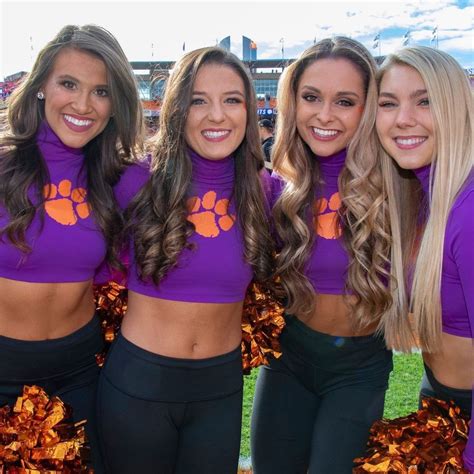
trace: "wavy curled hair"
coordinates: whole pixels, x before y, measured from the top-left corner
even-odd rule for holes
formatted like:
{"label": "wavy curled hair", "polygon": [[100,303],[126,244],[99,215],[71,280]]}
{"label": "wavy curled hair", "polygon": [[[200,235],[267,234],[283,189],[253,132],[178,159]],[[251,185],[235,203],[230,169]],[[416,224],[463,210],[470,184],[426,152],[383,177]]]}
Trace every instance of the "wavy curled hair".
{"label": "wavy curled hair", "polygon": [[[112,104],[111,111],[112,115],[103,131],[83,147],[88,187],[88,201],[109,248],[108,258],[112,263],[116,263],[114,248],[115,237],[120,233],[121,217],[115,202],[112,187],[118,179],[126,161],[132,157],[140,144],[143,128],[143,113],[134,75],[130,65],[120,45],[111,33],[96,25],[67,25],[40,51],[31,71],[9,98],[7,110],[2,117],[3,132],[0,136],[0,202],[10,216],[9,223],[0,230],[0,239],[6,238],[25,254],[31,250],[25,239],[25,232],[38,210],[43,217],[44,198],[41,192],[49,177],[45,161],[36,143],[36,135],[41,123],[45,118],[44,101],[38,100],[37,94],[44,85],[52,71],[57,55],[62,51],[73,49],[90,54],[100,59],[106,65],[109,94]],[[28,191],[32,186],[36,191],[35,205],[28,197]]]}
{"label": "wavy curled hair", "polygon": [[299,82],[306,68],[321,59],[344,59],[353,64],[360,73],[365,89],[365,106],[357,131],[349,143],[345,165],[339,177],[339,187],[342,203],[339,216],[346,248],[350,258],[346,287],[356,297],[351,299],[354,327],[361,328],[377,323],[390,306],[391,296],[384,282],[387,272],[390,248],[390,237],[387,208],[382,183],[381,171],[377,159],[376,139],[370,134],[376,118],[377,94],[375,78],[376,66],[374,59],[364,46],[354,40],[343,37],[322,40],[303,52],[301,56],[286,69],[281,77],[278,92],[278,117],[276,138],[273,150],[274,169],[287,182],[274,207],[274,217],[276,229],[283,246],[277,260],[277,273],[280,278],[288,300],[287,311],[304,317],[314,312],[314,289],[305,274],[305,267],[309,259],[313,246],[317,245],[314,229],[317,217],[313,211],[313,204],[322,181],[319,166],[310,149],[299,134],[296,125],[296,104]]}
{"label": "wavy curled hair", "polygon": [[[425,211],[423,199],[419,197],[419,186],[412,172],[401,169],[383,148],[379,148],[390,206],[394,250],[391,265],[393,276],[400,282],[409,282],[408,275],[413,275],[410,305],[405,284],[398,285],[392,319],[387,319],[385,326],[386,338],[393,347],[402,350],[409,350],[414,345],[408,346],[399,336],[402,328],[405,333],[411,328],[406,314],[412,310],[415,332],[422,350],[435,353],[440,348],[441,324],[441,282],[444,241],[447,223],[451,209],[468,178],[472,176],[474,164],[473,143],[473,108],[472,93],[467,75],[456,61],[445,52],[427,47],[417,46],[402,49],[386,58],[378,74],[379,85],[386,72],[398,65],[411,67],[419,73],[426,87],[431,111],[435,144],[430,177],[429,215],[418,239],[416,230],[420,226],[419,215]],[[400,328],[399,320],[403,322],[404,327]]]}
{"label": "wavy curled hair", "polygon": [[184,133],[196,77],[201,67],[212,64],[230,68],[243,80],[247,113],[245,137],[234,153],[235,179],[233,192],[239,224],[244,237],[244,258],[253,268],[255,279],[262,281],[267,280],[271,273],[272,244],[265,207],[264,195],[258,171],[264,166],[259,137],[256,110],[256,96],[250,76],[242,62],[235,55],[217,47],[207,47],[187,53],[176,63],[167,82],[160,117],[160,128],[153,146],[151,169],[153,174],[148,182],[132,203],[129,210],[129,228],[134,237],[135,255],[139,277],[143,279],[152,279],[157,286],[167,272],[175,266],[182,250],[191,246],[188,240],[195,228],[187,219],[186,201],[192,178],[192,166]]}

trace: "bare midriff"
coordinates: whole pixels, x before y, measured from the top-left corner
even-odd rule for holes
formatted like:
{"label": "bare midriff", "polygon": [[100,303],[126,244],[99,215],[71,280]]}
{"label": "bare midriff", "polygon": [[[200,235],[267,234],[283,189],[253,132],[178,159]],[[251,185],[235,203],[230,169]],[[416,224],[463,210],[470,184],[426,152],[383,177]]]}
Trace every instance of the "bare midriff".
{"label": "bare midriff", "polygon": [[376,323],[370,326],[357,330],[355,327],[353,318],[350,307],[351,297],[342,295],[330,294],[314,294],[315,306],[313,313],[307,318],[300,317],[299,319],[305,324],[312,329],[319,332],[331,335],[348,337],[369,335],[375,332],[377,325]]}
{"label": "bare midriff", "polygon": [[426,365],[430,368],[438,382],[449,387],[459,389],[472,389],[474,382],[474,346],[473,339],[449,334],[442,332],[440,349],[434,353],[423,353],[423,358]]}
{"label": "bare midriff", "polygon": [[33,283],[0,278],[0,335],[18,340],[41,340],[54,339],[66,336],[84,326],[92,319],[94,312],[92,281],[65,283]]}
{"label": "bare midriff", "polygon": [[189,359],[202,359],[217,356],[230,352],[240,345],[241,339],[241,332],[242,302],[228,303],[200,303],[175,301],[156,298],[129,291],[128,309],[122,324],[122,333],[125,338],[136,345],[150,352],[170,357]]}

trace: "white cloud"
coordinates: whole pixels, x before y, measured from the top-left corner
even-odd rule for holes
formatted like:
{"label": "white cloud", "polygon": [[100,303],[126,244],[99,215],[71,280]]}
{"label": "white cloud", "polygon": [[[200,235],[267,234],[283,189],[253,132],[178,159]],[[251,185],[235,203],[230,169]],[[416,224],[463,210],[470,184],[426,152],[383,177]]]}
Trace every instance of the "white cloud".
{"label": "white cloud", "polygon": [[[227,35],[231,36],[233,53],[242,56],[241,38],[243,34],[257,42],[259,58],[281,58],[280,38],[284,37],[285,57],[295,56],[316,39],[334,35],[346,35],[360,40],[372,50],[372,38],[382,31],[382,53],[387,53],[401,46],[403,32],[410,28],[412,43],[429,41],[432,29],[438,24],[439,46],[454,54],[467,54],[472,47],[473,35],[471,28],[474,7],[458,8],[453,0],[356,2],[342,1],[284,1],[278,0],[242,1],[218,0],[202,2],[198,0],[168,1],[144,0],[140,1],[88,0],[77,1],[69,0],[45,2],[41,0],[0,0],[0,77],[31,67],[32,59],[42,47],[66,23],[83,24],[93,22],[104,26],[116,35],[130,60],[151,60],[153,43],[153,59],[174,60],[181,56],[183,41],[187,51],[214,43]],[[388,29],[400,28],[400,37],[390,39]],[[33,51],[31,51],[30,35],[33,39]]]}
{"label": "white cloud", "polygon": [[457,36],[451,38],[445,39],[439,41],[439,47],[449,53],[453,51],[459,50],[471,53],[471,63],[470,67],[473,67],[472,60],[473,49],[472,42],[466,42],[466,37],[462,36],[457,35]]}
{"label": "white cloud", "polygon": [[455,6],[450,6],[448,7],[434,12],[430,20],[436,25],[438,25],[439,30],[450,29],[454,27],[460,30],[466,31],[466,33],[470,33],[472,38],[472,24],[474,17],[474,6],[469,6],[462,9]]}

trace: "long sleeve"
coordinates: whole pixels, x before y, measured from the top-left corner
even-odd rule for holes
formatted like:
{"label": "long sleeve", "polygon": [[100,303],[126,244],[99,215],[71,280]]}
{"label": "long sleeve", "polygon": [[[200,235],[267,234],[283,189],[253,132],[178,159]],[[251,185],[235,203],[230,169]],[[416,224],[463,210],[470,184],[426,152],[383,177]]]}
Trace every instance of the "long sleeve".
{"label": "long sleeve", "polygon": [[[116,186],[114,188],[114,193],[120,208],[124,211],[135,196],[145,184],[150,176],[149,165],[149,160],[140,163],[131,165],[125,170]],[[112,269],[105,260],[97,270],[94,279],[94,284],[104,284],[108,282],[113,281],[121,285],[126,286],[127,282],[127,276],[122,272]],[[129,249],[127,245],[122,253],[120,258],[124,266],[128,268],[129,264]]]}
{"label": "long sleeve", "polygon": [[[463,202],[463,206],[455,210],[456,221],[462,223],[457,230],[452,242],[452,250],[455,261],[458,268],[469,320],[471,332],[471,339],[473,339],[473,354],[474,352],[474,213],[474,192],[471,192]],[[468,441],[463,455],[465,467],[473,474],[474,472],[474,432],[471,420],[471,426]],[[474,396],[472,400],[471,415],[474,414]],[[473,392],[474,390],[474,380],[473,382]],[[474,366],[474,359],[472,363]]]}

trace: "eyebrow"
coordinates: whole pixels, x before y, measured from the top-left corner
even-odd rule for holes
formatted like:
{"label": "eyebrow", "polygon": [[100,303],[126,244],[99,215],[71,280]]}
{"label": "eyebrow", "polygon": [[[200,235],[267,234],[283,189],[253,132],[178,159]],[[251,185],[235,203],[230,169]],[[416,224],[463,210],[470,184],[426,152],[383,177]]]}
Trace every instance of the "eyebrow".
{"label": "eyebrow", "polygon": [[[427,94],[427,90],[425,89],[419,89],[409,94],[409,98],[413,99]],[[393,93],[389,92],[381,91],[379,95],[381,97],[387,97],[396,99],[397,95]]]}
{"label": "eyebrow", "polygon": [[[241,91],[237,90],[232,90],[230,91],[226,91],[222,94],[225,95],[239,95],[243,97],[246,96]],[[195,95],[207,95],[207,93],[203,91],[193,91],[192,94]]]}
{"label": "eyebrow", "polygon": [[[80,83],[81,81],[75,77],[67,74],[63,75],[58,76],[57,80],[67,80],[76,82]],[[99,84],[94,87],[101,88],[108,88],[108,84]]]}
{"label": "eyebrow", "polygon": [[[356,92],[352,91],[338,91],[336,94],[337,97],[344,96],[353,96],[357,98],[361,98],[360,97]],[[312,86],[308,85],[305,85],[300,88],[303,90],[315,92],[321,94],[321,90]]]}

